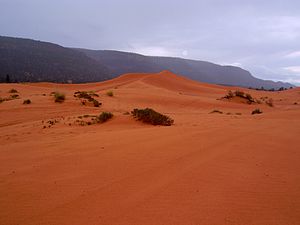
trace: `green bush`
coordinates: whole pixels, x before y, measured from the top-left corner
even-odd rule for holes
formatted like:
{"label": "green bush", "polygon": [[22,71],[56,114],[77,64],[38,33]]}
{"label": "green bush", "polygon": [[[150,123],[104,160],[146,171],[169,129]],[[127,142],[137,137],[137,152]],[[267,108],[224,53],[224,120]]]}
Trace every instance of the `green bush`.
{"label": "green bush", "polygon": [[60,103],[64,102],[65,100],[65,94],[57,92],[54,93],[54,98],[55,102]]}
{"label": "green bush", "polygon": [[113,116],[114,115],[110,112],[103,112],[97,117],[99,118],[97,118],[99,122],[103,123],[112,118]]}
{"label": "green bush", "polygon": [[29,99],[27,99],[23,101],[23,104],[31,104],[31,100]]}
{"label": "green bush", "polygon": [[171,126],[174,122],[174,120],[167,116],[159,113],[150,108],[145,108],[147,109],[135,109],[131,112],[133,116],[134,117],[143,122],[153,124],[151,125],[156,125]]}
{"label": "green bush", "polygon": [[252,115],[255,114],[259,114],[263,113],[260,109],[256,109],[252,111]]}
{"label": "green bush", "polygon": [[113,91],[109,90],[111,91],[107,91],[106,95],[110,97],[113,97],[114,96]]}

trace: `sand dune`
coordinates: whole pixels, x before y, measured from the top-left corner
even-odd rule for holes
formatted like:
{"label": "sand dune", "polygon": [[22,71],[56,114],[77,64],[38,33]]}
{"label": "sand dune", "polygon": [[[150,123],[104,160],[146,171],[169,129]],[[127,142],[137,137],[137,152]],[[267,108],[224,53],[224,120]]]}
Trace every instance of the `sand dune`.
{"label": "sand dune", "polygon": [[[54,84],[50,83],[22,84],[0,84],[0,97],[4,98],[10,95],[8,91],[13,88],[18,90],[20,99],[2,102],[0,108],[0,225],[20,224],[33,225],[39,224],[64,225],[100,224],[107,225],[173,225],[192,224],[210,225],[214,224],[273,225],[278,224],[293,225],[300,223],[300,147],[299,143],[300,125],[300,88],[279,92],[267,92],[220,86],[196,82],[166,71],[157,74],[128,74],[112,80],[99,83],[81,84]],[[150,107],[173,118],[176,123],[170,127],[152,126],[136,121],[129,115],[123,114],[135,108]],[[256,100],[266,97],[274,99],[274,108],[264,104],[248,104],[220,100],[228,91],[238,89],[250,93]],[[79,115],[97,115],[104,111],[110,111],[116,116],[106,123],[87,126],[81,126],[75,123]],[[97,99],[104,104],[100,107],[84,106],[72,95],[76,90],[94,91],[101,96]],[[63,104],[55,103],[49,94],[54,91],[66,93],[66,100]],[[255,108],[260,108],[264,114],[250,115]],[[32,105],[22,105],[24,99],[31,99]],[[114,91],[114,97],[105,96],[108,90]],[[48,127],[48,120],[57,120],[53,126]],[[221,110],[223,114],[209,113],[216,109]]]}

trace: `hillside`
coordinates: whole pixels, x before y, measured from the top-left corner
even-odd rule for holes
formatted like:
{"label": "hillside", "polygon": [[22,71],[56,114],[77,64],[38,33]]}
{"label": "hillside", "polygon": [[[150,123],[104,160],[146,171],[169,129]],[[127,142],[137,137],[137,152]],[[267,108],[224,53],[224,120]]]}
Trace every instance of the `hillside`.
{"label": "hillside", "polygon": [[[0,178],[0,224],[53,225],[80,225],[87,224],[110,225],[172,225],[199,224],[203,225],[220,224],[267,225],[297,224],[300,220],[299,208],[300,204],[300,163],[299,139],[300,127],[300,88],[278,92],[260,91],[202,83],[165,71],[155,74],[126,74],[114,79],[96,83],[78,84],[34,83],[14,84],[0,84],[0,98],[5,99],[11,95],[10,90],[15,89],[20,97],[0,102]],[[174,119],[174,125],[167,127],[149,125],[136,120],[129,114],[133,109],[149,107]],[[250,104],[221,99],[230,90],[238,90],[251,94],[254,99],[273,99],[274,104],[272,108],[263,102]],[[92,91],[102,106],[84,105],[73,94],[78,91]],[[99,115],[102,112],[113,112],[113,118],[105,123],[85,124],[81,122]],[[51,93],[56,91],[66,94],[66,100],[62,103],[55,103]],[[264,113],[252,115],[251,112],[258,107]],[[31,104],[23,105],[25,99],[31,99]],[[109,90],[113,91],[113,97],[107,96]]]}
{"label": "hillside", "polygon": [[29,82],[45,81],[58,82],[72,82],[76,83],[98,81],[104,80],[110,78],[109,73],[107,68],[84,54],[55,44],[27,39],[4,37],[0,36],[0,81],[4,82],[8,73],[11,82]]}
{"label": "hillside", "polygon": [[65,82],[81,83],[102,81],[111,78],[127,73],[156,73],[164,70],[168,70],[187,77],[194,80],[203,82],[233,86],[238,86],[269,89],[273,88],[278,89],[282,87],[288,88],[294,85],[286,83],[262,80],[254,77],[249,72],[238,67],[217,65],[209,62],[167,57],[153,57],[124,52],[103,50],[94,50],[67,48],[51,43],[19,38],[0,37],[0,82],[5,82],[8,74],[11,82]]}
{"label": "hillside", "polygon": [[215,64],[209,62],[168,57],[154,57],[131,53],[117,51],[99,50],[76,49],[79,51],[84,53],[88,56],[104,64],[112,71],[112,75],[117,76],[126,73],[137,73],[141,72],[146,73],[156,73],[163,70],[169,70],[174,73],[183,75],[187,77],[198,81],[216,84],[257,88],[263,87],[269,89],[273,88],[278,89],[282,87],[288,88],[294,85],[286,83],[259,79],[254,77],[247,71],[238,67],[230,66],[223,66]]}

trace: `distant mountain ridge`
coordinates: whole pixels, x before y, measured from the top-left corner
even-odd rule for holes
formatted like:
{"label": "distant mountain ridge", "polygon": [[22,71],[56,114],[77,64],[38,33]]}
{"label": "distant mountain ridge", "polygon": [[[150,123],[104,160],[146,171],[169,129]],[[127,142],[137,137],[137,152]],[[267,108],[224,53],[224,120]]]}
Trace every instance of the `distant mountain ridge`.
{"label": "distant mountain ridge", "polygon": [[223,66],[208,62],[179,58],[146,56],[134,53],[106,50],[93,50],[73,48],[67,48],[56,44],[28,39],[7,37],[0,36],[0,82],[4,82],[8,79],[13,82],[39,82],[43,81],[52,82],[67,82],[80,83],[101,81],[113,78],[126,73],[157,73],[164,70],[168,70],[176,74],[179,74],[198,81],[216,84],[257,88],[263,87],[267,89],[273,88],[277,89],[281,87],[288,88],[294,86],[288,83],[277,82],[259,79],[254,77],[249,72],[238,67],[230,66]]}
{"label": "distant mountain ridge", "polygon": [[106,65],[112,72],[114,77],[126,73],[137,73],[141,72],[148,73],[156,73],[164,70],[168,70],[176,74],[179,74],[195,80],[203,82],[223,85],[259,88],[263,87],[267,89],[273,88],[278,89],[281,87],[287,88],[295,86],[288,83],[280,82],[276,82],[269,80],[265,80],[257,78],[251,75],[251,73],[241,68],[233,66],[223,66],[208,62],[180,58],[166,57],[146,56],[134,53],[106,50],[99,50],[77,49],[79,51],[83,52],[88,56]]}
{"label": "distant mountain ridge", "polygon": [[72,82],[76,83],[100,81],[111,78],[109,70],[103,65],[87,56],[83,53],[51,43],[19,38],[4,37],[0,36],[0,81],[4,82],[8,74],[10,81],[25,82],[37,82],[41,81],[56,82]]}

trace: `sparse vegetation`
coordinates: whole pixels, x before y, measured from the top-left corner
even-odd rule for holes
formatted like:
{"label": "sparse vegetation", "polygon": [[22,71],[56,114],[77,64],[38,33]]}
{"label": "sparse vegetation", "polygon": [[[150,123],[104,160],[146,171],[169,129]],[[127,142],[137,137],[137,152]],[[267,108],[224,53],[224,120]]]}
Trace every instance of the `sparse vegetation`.
{"label": "sparse vegetation", "polygon": [[237,90],[233,92],[234,91],[229,90],[227,94],[227,95],[224,96],[223,99],[225,98],[226,99],[231,99],[235,97],[243,98],[243,99],[247,100],[247,103],[250,104],[255,103],[259,103],[259,101],[255,99],[248,93],[244,93],[243,91]]}
{"label": "sparse vegetation", "polygon": [[100,107],[101,103],[95,99],[93,101],[94,107]]}
{"label": "sparse vegetation", "polygon": [[17,93],[19,92],[15,89],[11,89],[10,88],[9,93]]}
{"label": "sparse vegetation", "polygon": [[18,94],[14,94],[10,96],[11,99],[15,99],[19,98],[19,95]]}
{"label": "sparse vegetation", "polygon": [[81,99],[81,103],[82,105],[86,105],[87,103],[87,101],[92,103],[95,106],[93,107],[98,107],[103,104],[101,103],[93,97],[98,97],[100,96],[92,91],[78,91],[74,93],[74,97]]}
{"label": "sparse vegetation", "polygon": [[223,112],[219,110],[215,109],[216,110],[211,111],[210,114],[215,113],[223,114]]}
{"label": "sparse vegetation", "polygon": [[134,117],[138,120],[139,120],[145,123],[149,123],[153,125],[157,125],[170,126],[174,123],[174,120],[167,116],[157,112],[150,108],[145,108],[147,109],[135,109],[131,112],[133,116]]}
{"label": "sparse vegetation", "polygon": [[113,91],[110,90],[106,92],[106,95],[110,97],[113,97],[114,95]]}
{"label": "sparse vegetation", "polygon": [[110,112],[102,112],[99,116],[98,118],[97,118],[100,123],[104,123],[105,122],[113,117],[113,114]]}
{"label": "sparse vegetation", "polygon": [[55,102],[60,103],[64,102],[66,98],[65,95],[65,94],[57,92],[54,92],[54,98]]}
{"label": "sparse vegetation", "polygon": [[263,113],[260,109],[256,109],[252,111],[252,115],[256,114],[260,114]]}
{"label": "sparse vegetation", "polygon": [[27,99],[23,101],[23,104],[31,104],[31,100],[29,99]]}

